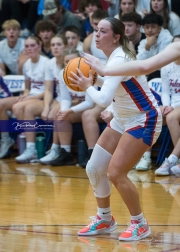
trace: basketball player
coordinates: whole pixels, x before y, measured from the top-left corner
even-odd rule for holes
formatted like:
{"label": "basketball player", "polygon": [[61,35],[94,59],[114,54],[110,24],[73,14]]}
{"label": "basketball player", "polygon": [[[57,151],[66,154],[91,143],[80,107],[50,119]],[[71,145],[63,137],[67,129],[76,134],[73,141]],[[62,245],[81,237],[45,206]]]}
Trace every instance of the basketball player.
{"label": "basketball player", "polygon": [[[157,139],[161,131],[162,123],[162,116],[156,101],[149,88],[145,76],[140,76],[136,77],[131,74],[125,76],[106,77],[100,91],[96,91],[92,86],[92,76],[85,78],[79,70],[77,75],[73,74],[74,78],[72,80],[76,85],[84,90],[97,103],[102,106],[108,106],[113,99],[114,118],[110,121],[110,126],[105,129],[98,140],[91,157],[86,167],[86,171],[94,191],[97,202],[98,210],[97,214],[92,223],[79,231],[78,235],[92,235],[109,233],[115,230],[118,225],[111,214],[110,201],[111,190],[109,180],[113,183],[130,212],[131,222],[128,228],[120,234],[119,239],[126,241],[139,240],[148,236],[151,232],[150,228],[141,210],[138,193],[136,188],[132,182],[128,179],[127,174],[137,162],[143,154]],[[128,41],[125,35],[125,28],[122,22],[114,18],[107,18],[100,21],[97,27],[96,34],[96,46],[104,52],[108,58],[107,67],[122,64],[127,61],[133,60],[134,56],[128,46]]]}

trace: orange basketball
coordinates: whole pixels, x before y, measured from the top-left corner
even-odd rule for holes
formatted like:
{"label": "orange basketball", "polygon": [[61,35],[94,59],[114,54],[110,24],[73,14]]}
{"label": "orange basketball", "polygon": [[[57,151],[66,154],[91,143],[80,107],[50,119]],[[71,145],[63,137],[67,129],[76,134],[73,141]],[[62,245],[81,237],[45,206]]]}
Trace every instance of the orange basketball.
{"label": "orange basketball", "polygon": [[71,86],[71,84],[73,84],[69,78],[67,77],[73,77],[71,73],[71,71],[77,74],[77,68],[80,69],[80,70],[85,77],[87,77],[89,76],[89,72],[90,70],[92,71],[93,81],[93,85],[94,85],[97,79],[97,74],[89,65],[84,62],[84,58],[80,57],[78,57],[69,61],[67,65],[64,69],[63,73],[63,77],[66,84],[70,89],[75,91],[82,92],[83,90],[75,86]]}

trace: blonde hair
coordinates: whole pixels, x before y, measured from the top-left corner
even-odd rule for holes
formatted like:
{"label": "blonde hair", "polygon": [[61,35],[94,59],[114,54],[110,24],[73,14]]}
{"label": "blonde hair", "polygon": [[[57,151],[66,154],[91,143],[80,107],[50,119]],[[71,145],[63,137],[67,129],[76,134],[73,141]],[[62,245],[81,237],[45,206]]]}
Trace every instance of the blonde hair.
{"label": "blonde hair", "polygon": [[125,34],[125,27],[123,23],[119,20],[115,18],[111,17],[104,18],[109,22],[110,22],[112,31],[115,35],[119,34],[120,35],[119,44],[121,46],[127,57],[125,58],[129,61],[130,60],[134,60],[136,59],[136,55],[134,51],[133,52],[129,44],[129,40],[127,36]]}
{"label": "blonde hair", "polygon": [[11,28],[15,28],[19,30],[20,30],[21,27],[19,22],[18,21],[14,19],[12,19],[5,21],[2,25],[2,29],[5,30]]}

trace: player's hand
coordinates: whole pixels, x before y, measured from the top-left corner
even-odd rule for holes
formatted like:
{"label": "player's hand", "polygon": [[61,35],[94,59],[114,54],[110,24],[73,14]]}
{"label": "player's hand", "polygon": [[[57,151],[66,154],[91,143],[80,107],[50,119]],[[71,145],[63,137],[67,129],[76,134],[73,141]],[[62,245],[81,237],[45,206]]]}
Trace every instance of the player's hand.
{"label": "player's hand", "polygon": [[73,112],[72,109],[69,109],[64,111],[60,110],[58,111],[57,115],[57,119],[58,121],[62,121],[67,119],[69,114]]}
{"label": "player's hand", "polygon": [[113,116],[111,112],[106,110],[105,110],[101,112],[100,116],[107,124],[112,120]]}
{"label": "player's hand", "polygon": [[158,37],[159,34],[156,34],[152,36],[146,36],[147,40],[147,42],[145,46],[146,50],[150,50],[151,47],[156,44]]}
{"label": "player's hand", "polygon": [[18,97],[17,98],[15,102],[20,102],[26,100],[28,96],[27,94],[23,94],[25,95],[21,95]]}
{"label": "player's hand", "polygon": [[49,108],[44,108],[41,114],[41,116],[42,120],[47,121],[48,120]]}
{"label": "player's hand", "polygon": [[75,73],[71,72],[71,73],[73,77],[74,78],[68,77],[71,81],[71,82],[74,83],[69,85],[75,86],[85,91],[86,91],[87,88],[91,86],[93,86],[93,82],[92,71],[89,71],[89,76],[88,78],[83,75],[81,71],[78,68],[76,69],[78,74],[77,76]]}
{"label": "player's hand", "polygon": [[166,106],[165,110],[164,108],[164,112],[163,116],[167,116],[168,114],[174,110],[175,109],[171,106]]}
{"label": "player's hand", "polygon": [[96,72],[102,76],[104,76],[104,73],[105,65],[103,65],[101,61],[97,58],[89,54],[85,53],[82,54],[82,55],[85,60],[83,61],[86,63],[90,65]]}

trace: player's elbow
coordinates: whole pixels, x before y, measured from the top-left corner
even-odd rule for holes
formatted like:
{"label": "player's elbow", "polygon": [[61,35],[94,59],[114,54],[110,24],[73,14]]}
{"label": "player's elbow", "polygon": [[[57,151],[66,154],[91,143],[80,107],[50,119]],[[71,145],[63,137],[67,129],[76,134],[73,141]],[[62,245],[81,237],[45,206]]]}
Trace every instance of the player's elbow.
{"label": "player's elbow", "polygon": [[148,74],[150,72],[150,68],[149,65],[145,64],[143,64],[143,61],[142,63],[139,67],[139,74],[144,75],[144,74]]}

